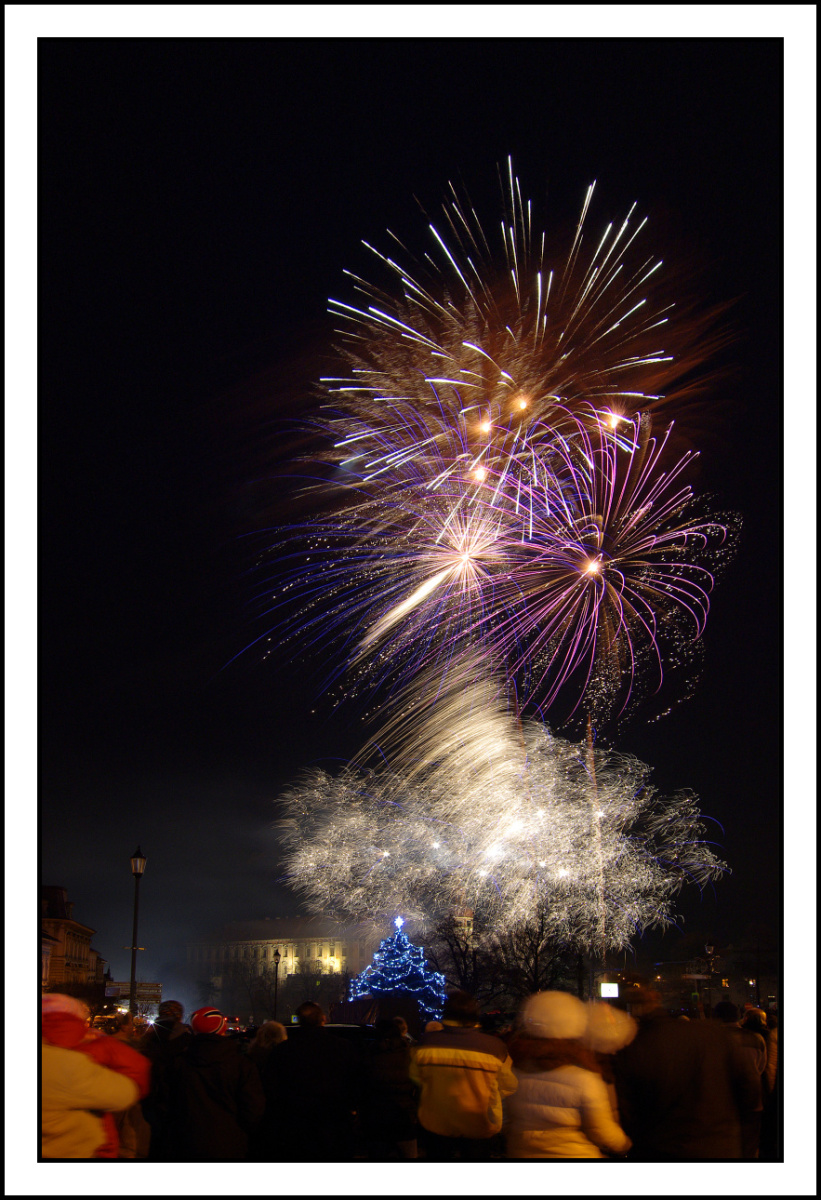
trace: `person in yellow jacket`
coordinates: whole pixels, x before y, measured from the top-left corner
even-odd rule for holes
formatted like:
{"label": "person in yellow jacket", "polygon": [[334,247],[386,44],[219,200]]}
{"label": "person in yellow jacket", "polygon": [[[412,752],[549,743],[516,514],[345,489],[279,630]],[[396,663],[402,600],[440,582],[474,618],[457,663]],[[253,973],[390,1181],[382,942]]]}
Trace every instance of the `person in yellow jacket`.
{"label": "person in yellow jacket", "polygon": [[92,1159],[99,1148],[106,1142],[107,1134],[100,1113],[126,1110],[136,1103],[139,1097],[138,1085],[130,1078],[98,1063],[75,1048],[83,1039],[86,1028],[84,1006],[72,997],[50,995],[43,998],[45,1008],[48,1003],[50,1022],[48,1037],[42,1042],[41,1137],[41,1154],[43,1159]]}
{"label": "person in yellow jacket", "polygon": [[420,1090],[418,1120],[421,1127],[420,1143],[428,1161],[482,1161],[490,1158],[502,1125],[502,1100],[516,1090],[517,1083],[504,1041],[480,1030],[479,1010],[475,1000],[468,992],[458,991],[450,994],[445,1001],[441,1029],[427,1033],[412,1049],[410,1075]]}

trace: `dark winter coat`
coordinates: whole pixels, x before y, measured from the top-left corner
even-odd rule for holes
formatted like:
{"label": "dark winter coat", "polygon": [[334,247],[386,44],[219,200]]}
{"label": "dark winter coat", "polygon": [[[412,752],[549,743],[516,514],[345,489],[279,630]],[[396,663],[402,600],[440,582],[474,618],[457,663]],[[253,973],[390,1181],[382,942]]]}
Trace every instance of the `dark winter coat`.
{"label": "dark winter coat", "polygon": [[289,1031],[288,1039],[273,1048],[264,1065],[262,1075],[267,1104],[263,1126],[256,1141],[264,1145],[263,1155],[271,1160],[294,1161],[334,1161],[349,1159],[353,1156],[355,1130],[354,1115],[360,1104],[362,1089],[362,1066],[359,1054],[346,1040],[320,1027],[299,1027]]}
{"label": "dark winter coat", "polygon": [[200,1034],[193,1037],[187,1049],[172,1062],[169,1083],[169,1130],[171,1145],[171,1161],[243,1161],[247,1156],[249,1135],[263,1118],[265,1099],[257,1068],[241,1053],[233,1040],[211,1034]]}
{"label": "dark winter coat", "polygon": [[681,1021],[658,1009],[640,1020],[639,1030],[633,1042],[615,1055],[613,1063],[621,1124],[635,1145],[629,1157],[638,1161],[677,1161],[741,1159],[741,1116],[755,1108],[760,1086],[737,1044],[722,1025],[712,1020]]}
{"label": "dark winter coat", "polygon": [[410,1078],[410,1045],[399,1033],[369,1045],[365,1062],[365,1090],[362,1106],[363,1132],[368,1139],[390,1143],[411,1140],[417,1136],[416,1117],[418,1091]]}
{"label": "dark winter coat", "polygon": [[175,1060],[186,1051],[194,1036],[189,1029],[181,1024],[167,1021],[157,1021],[140,1041],[138,1047],[151,1063],[151,1082],[149,1094],[142,1104],[142,1114],[152,1129],[148,1155],[152,1161],[168,1161],[171,1153],[169,1138],[170,1105],[169,1100],[170,1077]]}

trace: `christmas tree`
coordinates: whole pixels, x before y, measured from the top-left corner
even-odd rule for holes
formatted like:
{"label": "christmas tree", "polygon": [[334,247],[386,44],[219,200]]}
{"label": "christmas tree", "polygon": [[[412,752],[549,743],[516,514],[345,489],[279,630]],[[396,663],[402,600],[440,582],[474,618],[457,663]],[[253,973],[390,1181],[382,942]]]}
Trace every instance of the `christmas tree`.
{"label": "christmas tree", "polygon": [[442,975],[429,969],[426,965],[422,948],[413,944],[401,930],[404,918],[398,917],[394,921],[397,931],[392,936],[383,940],[373,958],[373,963],[351,981],[348,998],[352,1000],[367,995],[404,994],[416,1001],[422,1021],[440,1018],[445,998],[445,980]]}

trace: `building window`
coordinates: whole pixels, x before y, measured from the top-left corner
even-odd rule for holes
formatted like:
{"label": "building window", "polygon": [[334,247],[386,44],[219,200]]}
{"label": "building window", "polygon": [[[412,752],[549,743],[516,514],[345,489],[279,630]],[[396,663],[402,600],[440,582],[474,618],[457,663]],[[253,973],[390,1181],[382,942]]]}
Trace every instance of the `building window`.
{"label": "building window", "polygon": [[729,988],[729,979],[726,978],[722,978],[721,983],[721,987],[724,988]]}
{"label": "building window", "polygon": [[305,952],[305,957],[308,958],[311,956],[311,949],[310,944],[306,943]]}

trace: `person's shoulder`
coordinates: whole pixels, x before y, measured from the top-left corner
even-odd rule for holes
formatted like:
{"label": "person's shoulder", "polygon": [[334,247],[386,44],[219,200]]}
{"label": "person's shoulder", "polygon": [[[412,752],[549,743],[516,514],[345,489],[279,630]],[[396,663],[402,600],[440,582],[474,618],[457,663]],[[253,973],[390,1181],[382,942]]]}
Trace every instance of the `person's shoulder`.
{"label": "person's shoulder", "polygon": [[503,1059],[509,1057],[509,1050],[505,1041],[496,1035],[477,1028],[473,1032],[476,1040],[476,1044],[484,1048],[489,1052]]}
{"label": "person's shoulder", "polygon": [[325,1035],[322,1044],[331,1047],[330,1052],[336,1055],[341,1060],[350,1060],[357,1059],[364,1047],[357,1048],[347,1037],[337,1035],[332,1032],[327,1030],[322,1030]]}
{"label": "person's shoulder", "polygon": [[509,1057],[508,1047],[501,1039],[474,1026],[447,1025],[441,1030],[433,1031],[423,1037],[414,1049],[414,1053],[421,1053],[428,1049],[440,1047],[444,1048],[460,1049],[492,1056],[502,1063]]}
{"label": "person's shoulder", "polygon": [[74,1049],[59,1046],[43,1041],[41,1049],[41,1063],[43,1067],[58,1065],[62,1067],[70,1068],[77,1064],[80,1070],[80,1064],[90,1061],[87,1056]]}

